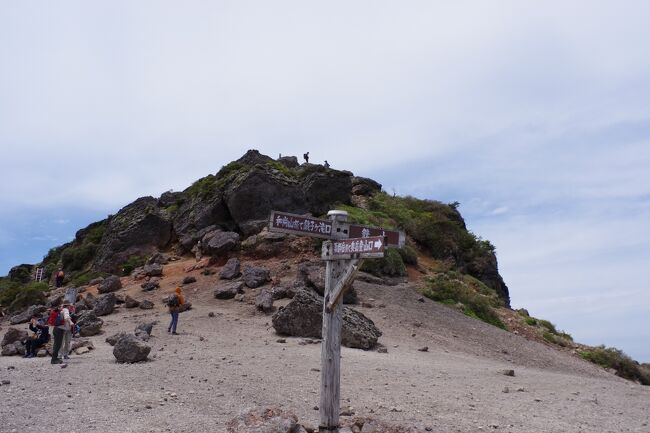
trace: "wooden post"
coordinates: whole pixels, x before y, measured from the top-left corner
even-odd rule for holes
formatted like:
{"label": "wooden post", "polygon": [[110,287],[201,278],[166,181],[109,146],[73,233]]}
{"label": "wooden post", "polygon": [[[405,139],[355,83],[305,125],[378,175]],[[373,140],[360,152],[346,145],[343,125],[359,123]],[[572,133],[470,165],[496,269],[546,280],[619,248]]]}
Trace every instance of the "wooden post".
{"label": "wooden post", "polygon": [[[326,262],[325,289],[323,307],[322,341],[321,352],[321,373],[320,404],[319,408],[320,418],[319,432],[338,432],[340,409],[340,362],[342,315],[342,302],[338,302],[328,309],[328,304],[333,301],[334,289],[343,277],[349,264],[350,260],[332,260]],[[341,211],[330,211],[328,215],[332,221],[332,238],[343,238],[344,234],[338,230],[339,226],[347,220],[347,212]]]}

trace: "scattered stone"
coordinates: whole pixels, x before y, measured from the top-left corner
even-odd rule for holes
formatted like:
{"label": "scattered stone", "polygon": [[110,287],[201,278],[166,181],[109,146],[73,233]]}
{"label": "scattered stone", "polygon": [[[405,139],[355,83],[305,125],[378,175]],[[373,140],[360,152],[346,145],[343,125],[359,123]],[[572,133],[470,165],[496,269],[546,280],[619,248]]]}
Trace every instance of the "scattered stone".
{"label": "scattered stone", "polygon": [[15,342],[19,342],[28,338],[28,333],[27,331],[11,327],[7,329],[7,330],[0,344],[0,346],[12,345]]}
{"label": "scattered stone", "polygon": [[142,309],[153,309],[154,307],[154,303],[148,300],[143,300],[142,302],[141,300],[139,307]]}
{"label": "scattered stone", "polygon": [[7,379],[1,381],[2,386],[3,385],[10,385],[11,381],[10,383],[10,380],[5,380]]}
{"label": "scattered stone", "polygon": [[218,299],[232,299],[238,294],[243,292],[244,282],[236,282],[217,287],[214,292],[214,297]]}
{"label": "scattered stone", "polygon": [[505,393],[510,393],[510,391],[509,386],[508,388],[507,386],[503,388],[502,392]]}
{"label": "scattered stone", "polygon": [[388,353],[388,349],[384,346],[382,346],[377,349],[378,354],[379,353],[383,353],[384,354]]}
{"label": "scattered stone", "polygon": [[105,278],[99,285],[97,290],[99,294],[111,293],[121,289],[122,285],[121,281],[119,277],[115,275],[110,276]]}
{"label": "scattered stone", "polygon": [[104,316],[112,313],[114,310],[116,302],[116,298],[115,294],[111,293],[106,293],[106,294],[99,296],[96,301],[93,310],[97,316]]}
{"label": "scattered stone", "polygon": [[104,323],[102,319],[98,318],[94,311],[95,310],[87,310],[82,312],[79,316],[77,323],[80,328],[79,334],[83,337],[87,337],[99,334]]}
{"label": "scattered stone", "polygon": [[139,307],[140,304],[141,303],[130,296],[128,294],[125,298],[125,307],[128,308],[135,308]]}
{"label": "scattered stone", "polygon": [[217,229],[204,235],[202,239],[202,252],[211,256],[220,256],[240,246],[240,235],[235,232],[225,232]]}
{"label": "scattered stone", "polygon": [[139,331],[143,331],[149,335],[151,335],[152,330],[154,325],[158,323],[157,321],[152,321],[154,322],[146,322],[138,324],[134,331],[136,333]]}
{"label": "scattered stone", "polygon": [[169,257],[162,253],[158,252],[157,252],[151,256],[146,262],[146,264],[157,264],[164,265],[169,263],[170,259]]}
{"label": "scattered stone", "polygon": [[262,311],[267,314],[272,312],[273,308],[273,296],[268,290],[264,289],[256,296],[255,303],[257,309]]}
{"label": "scattered stone", "polygon": [[134,335],[128,334],[118,340],[113,350],[113,354],[119,363],[132,363],[145,361],[152,348],[147,345],[140,339]]}
{"label": "scattered stone", "polygon": [[26,323],[30,321],[32,316],[36,314],[37,315],[41,315],[47,311],[47,307],[44,305],[32,305],[25,310],[21,313],[13,316],[9,319],[10,325],[15,325],[23,323]]}
{"label": "scattered stone", "polygon": [[258,407],[241,414],[230,421],[226,425],[227,433],[249,433],[253,432],[264,433],[299,433],[305,430],[297,423],[298,419],[296,415],[277,407]]}
{"label": "scattered stone", "polygon": [[215,317],[215,313],[213,312],[209,312],[208,315],[208,317],[212,317],[211,318]]}
{"label": "scattered stone", "polygon": [[163,275],[163,267],[161,264],[157,263],[153,263],[149,264],[145,264],[143,268],[145,275],[151,277],[158,277]]}
{"label": "scattered stone", "polygon": [[156,277],[154,277],[147,281],[141,284],[141,288],[145,291],[152,291],[160,287],[160,279]]}
{"label": "scattered stone", "polygon": [[185,285],[194,283],[197,281],[195,277],[193,276],[187,276],[182,280],[182,284]]}
{"label": "scattered stone", "polygon": [[511,369],[507,369],[500,372],[504,375],[514,377],[515,375],[515,371]]}
{"label": "scattered stone", "polygon": [[355,415],[355,412],[353,408],[351,407],[346,407],[348,408],[343,408],[340,413],[340,416],[351,416]]}
{"label": "scattered stone", "polygon": [[245,285],[250,288],[255,288],[265,284],[271,280],[270,276],[270,272],[268,269],[261,267],[248,266],[244,268],[242,275]]}
{"label": "scattered stone", "polygon": [[428,348],[429,350],[428,346],[426,346],[419,348],[418,351],[424,352],[428,352]]}
{"label": "scattered stone", "polygon": [[229,280],[238,277],[240,274],[240,261],[236,258],[230,258],[222,269],[220,273],[220,278]]}
{"label": "scattered stone", "polygon": [[286,339],[284,338],[280,338],[275,341],[278,343],[286,343]]}
{"label": "scattered stone", "polygon": [[424,297],[419,297],[418,300],[418,302],[424,303],[425,301]]}

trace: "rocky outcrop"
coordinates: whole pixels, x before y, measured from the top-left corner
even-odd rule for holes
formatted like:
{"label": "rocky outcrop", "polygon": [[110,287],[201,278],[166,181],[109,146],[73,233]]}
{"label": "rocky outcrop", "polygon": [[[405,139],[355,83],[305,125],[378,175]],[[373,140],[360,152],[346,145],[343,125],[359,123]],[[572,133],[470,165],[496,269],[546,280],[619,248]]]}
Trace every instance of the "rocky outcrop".
{"label": "rocky outcrop", "polygon": [[214,230],[204,235],[202,242],[202,252],[211,256],[221,256],[239,247],[240,241],[240,234],[233,232],[226,232],[219,230]]}
{"label": "rocky outcrop", "polygon": [[226,264],[222,269],[219,275],[221,279],[225,279],[229,280],[237,277],[241,274],[240,267],[240,263],[239,259],[235,258],[230,258]]}
{"label": "rocky outcrop", "polygon": [[238,294],[243,292],[244,282],[236,282],[228,284],[219,286],[215,289],[214,293],[214,297],[218,299],[232,299]]}
{"label": "rocky outcrop", "polygon": [[310,212],[315,215],[319,215],[327,213],[331,208],[333,203],[351,204],[351,172],[326,169],[320,165],[318,170],[308,175],[302,183],[302,187],[308,206]]}
{"label": "rocky outcrop", "polygon": [[251,266],[246,266],[242,273],[242,277],[244,282],[247,287],[252,288],[256,288],[267,283],[267,282],[271,281],[270,272],[267,268]]}
{"label": "rocky outcrop", "polygon": [[115,307],[116,301],[116,297],[114,293],[108,293],[98,297],[95,303],[93,310],[96,316],[103,316],[108,315],[112,313]]}
{"label": "rocky outcrop", "polygon": [[113,353],[118,363],[132,363],[146,361],[151,349],[151,347],[147,345],[139,338],[131,334],[127,334],[119,339],[115,345],[113,351]]}
{"label": "rocky outcrop", "polygon": [[[325,266],[323,262],[307,262],[300,264],[297,271],[295,284],[299,287],[303,286],[313,289],[320,297],[324,296],[325,288]],[[356,290],[353,286],[344,293],[343,300],[343,304],[353,304],[357,303],[358,298]]]}
{"label": "rocky outcrop", "polygon": [[154,252],[167,246],[172,240],[172,222],[169,214],[157,205],[158,201],[152,197],[142,197],[122,209],[115,215],[109,218],[101,243],[93,264],[94,268],[108,272],[116,270],[132,256],[147,256]]}
{"label": "rocky outcrop", "polygon": [[[315,294],[306,290],[300,290],[288,305],[279,309],[273,316],[272,320],[273,326],[278,334],[303,337],[321,338],[323,301]],[[343,310],[342,343],[345,347],[360,348],[366,350],[372,349],[376,344],[381,333],[371,320],[362,314],[346,306]]]}
{"label": "rocky outcrop", "polygon": [[16,342],[19,342],[28,338],[28,333],[24,330],[10,327],[7,330],[1,342],[0,341],[0,346],[4,347],[5,346],[12,345]]}
{"label": "rocky outcrop", "polygon": [[371,196],[376,193],[381,191],[382,185],[375,181],[368,178],[355,176],[351,178],[352,191],[351,191],[353,195],[358,195]]}
{"label": "rocky outcrop", "polygon": [[100,282],[97,290],[99,294],[114,292],[119,290],[122,288],[122,284],[120,278],[114,275],[111,275]]}

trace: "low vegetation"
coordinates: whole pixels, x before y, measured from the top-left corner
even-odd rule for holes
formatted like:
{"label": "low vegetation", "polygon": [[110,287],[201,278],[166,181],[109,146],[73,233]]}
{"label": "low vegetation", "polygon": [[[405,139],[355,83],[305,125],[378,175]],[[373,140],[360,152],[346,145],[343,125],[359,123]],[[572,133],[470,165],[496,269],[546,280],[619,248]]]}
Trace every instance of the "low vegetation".
{"label": "low vegetation", "polygon": [[120,267],[124,276],[130,275],[132,271],[136,268],[144,265],[146,258],[138,255],[132,255],[128,257],[126,262],[120,265]]}
{"label": "low vegetation", "polygon": [[644,385],[650,385],[650,368],[633,360],[621,350],[611,347],[606,347],[603,345],[585,350],[579,352],[579,355],[584,359],[602,367],[615,370],[617,375],[626,379],[636,381]]}
{"label": "low vegetation", "polygon": [[501,321],[495,309],[504,305],[494,291],[478,280],[468,275],[461,274],[454,271],[439,273],[427,279],[426,285],[421,291],[423,295],[435,301],[452,305],[457,305],[466,315],[480,320],[506,330],[505,324]]}
{"label": "low vegetation", "polygon": [[4,278],[0,282],[0,305],[6,308],[10,312],[15,312],[25,308],[31,305],[44,304],[46,300],[45,294],[49,291],[48,285],[43,282],[33,282],[25,284]]}

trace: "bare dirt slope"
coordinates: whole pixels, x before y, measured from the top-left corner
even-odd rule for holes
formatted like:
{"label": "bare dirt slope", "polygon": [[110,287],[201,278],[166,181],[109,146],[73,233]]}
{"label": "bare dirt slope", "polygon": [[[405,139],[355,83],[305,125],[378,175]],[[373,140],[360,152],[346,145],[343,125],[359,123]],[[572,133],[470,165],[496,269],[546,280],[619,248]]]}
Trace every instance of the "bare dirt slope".
{"label": "bare dirt slope", "polygon": [[[65,370],[43,358],[0,357],[0,380],[9,380],[11,384],[0,386],[0,432],[222,432],[225,422],[247,407],[264,404],[280,405],[295,411],[302,423],[318,424],[320,344],[301,344],[302,339],[290,338],[281,344],[270,326],[271,318],[255,311],[251,304],[212,299],[212,289],[219,279],[191,271],[198,281],[184,289],[194,309],[181,314],[178,337],[166,333],[168,315],[159,300],[187,275],[183,270],[190,262],[184,261],[166,266],[162,288],[152,293],[142,293],[136,283],[125,278],[126,291],[139,299],[149,298],[157,304],[154,310],[122,309],[105,318],[104,335],[91,338],[97,349],[85,355],[73,355]],[[379,341],[389,349],[387,354],[342,348],[342,407],[349,406],[357,413],[389,421],[414,421],[429,427],[435,432],[650,432],[650,388],[631,383],[564,353],[474,320],[446,307],[421,298],[408,284],[392,287],[356,282],[361,298],[376,308],[357,307],[385,332]],[[112,348],[103,339],[119,330],[132,331],[138,322],[159,319],[152,333],[150,362],[130,365],[115,364]],[[501,374],[504,369],[514,369],[514,378]],[[256,291],[248,290],[247,297],[252,298]],[[417,350],[428,345],[428,353]]]}

